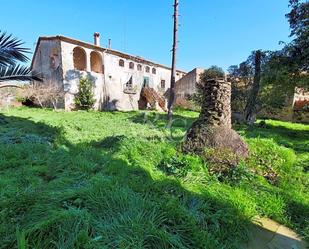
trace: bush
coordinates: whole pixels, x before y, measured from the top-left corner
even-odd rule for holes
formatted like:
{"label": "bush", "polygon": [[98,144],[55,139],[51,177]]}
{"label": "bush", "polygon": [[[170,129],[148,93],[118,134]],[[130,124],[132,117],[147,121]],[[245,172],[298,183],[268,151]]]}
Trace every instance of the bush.
{"label": "bush", "polygon": [[219,181],[223,182],[236,183],[240,181],[245,179],[249,180],[253,177],[252,173],[241,160],[240,162],[239,159],[235,154],[230,151],[226,149],[208,149],[203,153],[202,157],[206,164],[210,175],[213,175],[217,177]]}
{"label": "bush", "polygon": [[88,110],[92,109],[95,102],[95,100],[93,90],[93,83],[90,79],[86,78],[81,78],[79,84],[78,88],[78,92],[75,96],[74,101],[76,109],[83,110]]}
{"label": "bush", "polygon": [[211,67],[205,70],[201,75],[201,81],[204,82],[211,79],[220,79],[225,77],[225,74],[223,69],[217,66],[211,66]]}

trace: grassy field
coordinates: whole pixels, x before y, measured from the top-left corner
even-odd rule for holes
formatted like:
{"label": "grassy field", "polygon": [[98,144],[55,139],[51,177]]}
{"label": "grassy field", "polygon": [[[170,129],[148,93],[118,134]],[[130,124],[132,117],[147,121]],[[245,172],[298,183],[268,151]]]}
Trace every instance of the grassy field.
{"label": "grassy field", "polygon": [[210,163],[197,156],[183,155],[177,149],[187,129],[197,116],[195,112],[177,111],[171,131],[165,128],[165,114],[135,112],[125,113],[73,112],[69,113],[47,110],[20,108],[0,111],[0,248],[35,248],[39,249],[64,248],[207,248],[239,248],[240,244],[248,239],[248,229],[253,218],[257,215],[269,217],[296,230],[309,240],[309,125],[296,124],[267,120],[250,128],[243,126],[234,127],[250,145],[250,157],[225,174],[209,174]]}

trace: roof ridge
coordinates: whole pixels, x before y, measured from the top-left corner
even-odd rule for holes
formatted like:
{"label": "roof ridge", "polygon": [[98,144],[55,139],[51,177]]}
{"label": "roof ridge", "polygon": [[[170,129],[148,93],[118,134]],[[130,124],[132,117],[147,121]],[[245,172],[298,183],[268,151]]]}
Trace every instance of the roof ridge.
{"label": "roof ridge", "polygon": [[[49,40],[58,39],[62,41],[71,43],[76,44],[80,46],[86,47],[94,49],[98,49],[111,54],[117,55],[120,57],[124,57],[127,59],[135,60],[137,63],[141,63],[150,64],[154,66],[161,67],[171,70],[171,68],[165,65],[151,61],[140,56],[136,56],[126,53],[117,50],[106,48],[99,46],[95,45],[91,43],[79,40],[65,36],[61,35],[57,35],[55,36],[41,36],[39,37],[37,45],[38,45],[41,40]],[[183,73],[187,74],[187,72],[180,70],[177,69],[177,72]],[[36,52],[36,50],[34,54],[35,56]]]}

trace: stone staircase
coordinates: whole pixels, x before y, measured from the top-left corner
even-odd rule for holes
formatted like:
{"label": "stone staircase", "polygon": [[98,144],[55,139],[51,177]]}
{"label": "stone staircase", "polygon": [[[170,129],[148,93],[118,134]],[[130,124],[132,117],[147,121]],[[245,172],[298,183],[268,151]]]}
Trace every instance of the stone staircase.
{"label": "stone staircase", "polygon": [[166,108],[165,103],[165,99],[156,92],[153,88],[147,87],[143,87],[141,93],[141,94],[147,101],[150,104],[151,108],[158,110],[158,109],[163,111],[167,111]]}

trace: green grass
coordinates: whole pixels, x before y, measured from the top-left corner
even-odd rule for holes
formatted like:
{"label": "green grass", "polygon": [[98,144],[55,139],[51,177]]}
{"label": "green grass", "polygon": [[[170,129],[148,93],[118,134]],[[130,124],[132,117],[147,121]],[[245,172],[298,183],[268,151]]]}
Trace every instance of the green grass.
{"label": "green grass", "polygon": [[[209,175],[207,168],[209,164],[200,157],[180,154],[177,149],[186,130],[199,114],[193,112],[177,111],[171,131],[165,128],[165,114],[134,112],[127,113],[113,112],[102,113],[96,112],[55,112],[48,110],[21,108],[0,111],[0,242],[0,248],[81,248],[237,248],[248,239],[248,231],[252,218],[259,215],[274,219],[296,230],[309,240],[309,174],[309,125],[266,120],[266,125],[256,125],[251,128],[243,126],[235,127],[250,145],[250,158],[243,162],[228,176],[222,179],[217,175]],[[268,181],[265,173],[276,173],[276,182]]]}

